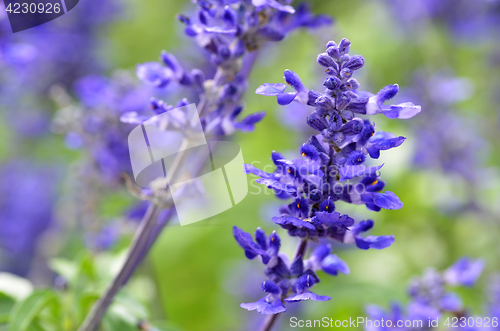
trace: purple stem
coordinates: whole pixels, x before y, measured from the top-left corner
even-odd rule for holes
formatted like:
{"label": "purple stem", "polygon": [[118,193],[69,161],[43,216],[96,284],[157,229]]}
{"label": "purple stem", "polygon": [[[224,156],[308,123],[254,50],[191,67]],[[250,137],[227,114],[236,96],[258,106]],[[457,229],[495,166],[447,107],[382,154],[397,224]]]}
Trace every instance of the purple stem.
{"label": "purple stem", "polygon": [[260,331],[271,331],[274,326],[280,314],[274,314],[272,315],[268,315],[265,320],[264,323],[261,328]]}

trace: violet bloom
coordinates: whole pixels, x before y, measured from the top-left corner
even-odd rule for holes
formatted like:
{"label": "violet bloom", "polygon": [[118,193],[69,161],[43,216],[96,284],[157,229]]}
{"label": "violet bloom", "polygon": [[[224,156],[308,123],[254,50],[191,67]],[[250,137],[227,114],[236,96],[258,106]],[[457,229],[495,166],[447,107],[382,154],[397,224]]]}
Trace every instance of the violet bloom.
{"label": "violet bloom", "polygon": [[318,295],[310,291],[310,288],[320,281],[315,271],[321,269],[335,276],[340,272],[348,274],[350,270],[341,259],[334,255],[329,255],[330,247],[319,247],[309,260],[303,261],[303,257],[298,257],[293,261],[288,261],[287,257],[279,253],[281,240],[275,231],[268,238],[262,229],[257,229],[254,240],[251,235],[234,226],[233,234],[237,242],[244,250],[247,258],[252,259],[259,256],[261,261],[266,265],[265,275],[269,278],[262,283],[262,290],[267,293],[265,297],[253,303],[243,303],[240,307],[250,310],[256,310],[262,314],[277,314],[286,311],[282,301],[295,302],[307,300],[320,301],[330,300],[330,297]]}
{"label": "violet bloom", "polygon": [[[375,125],[366,116],[382,114],[391,119],[408,119],[420,113],[420,107],[410,102],[388,105],[388,101],[396,95],[399,89],[397,84],[386,86],[375,95],[359,91],[359,83],[351,76],[364,66],[364,58],[358,55],[349,56],[350,41],[343,39],[338,45],[332,41],[328,42],[326,52],[319,55],[316,61],[324,68],[327,76],[323,83],[326,89],[323,93],[307,89],[295,72],[287,69],[284,73],[285,84],[264,84],[257,89],[256,94],[276,96],[278,104],[285,105],[296,102],[313,107],[305,121],[316,132],[300,148],[301,159],[288,160],[278,152],[272,152],[271,159],[276,167],[273,172],[266,172],[248,164],[244,165],[245,172],[260,177],[255,181],[272,189],[278,198],[289,201],[279,209],[279,215],[272,217],[272,221],[286,230],[290,236],[302,238],[295,257],[290,263],[284,255],[277,255],[277,251],[258,229],[254,242],[250,235],[237,228],[234,232],[235,239],[244,250],[247,258],[252,259],[258,257],[267,266],[271,265],[274,269],[265,271],[273,283],[263,283],[263,290],[269,294],[258,302],[241,305],[246,309],[258,311],[263,314],[275,315],[285,311],[284,303],[308,300],[324,301],[328,298],[309,291],[309,287],[320,281],[315,272],[321,270],[331,275],[348,274],[350,269],[336,254],[330,254],[330,245],[319,245],[308,259],[304,260],[308,241],[316,241],[320,238],[327,238],[343,244],[354,244],[361,250],[388,248],[394,241],[394,236],[365,236],[361,234],[373,228],[373,220],[357,222],[350,216],[337,211],[337,205],[341,203],[361,204],[374,211],[385,209],[399,209],[404,205],[392,191],[383,191],[385,183],[380,177],[380,170],[383,165],[368,165],[368,159],[378,159],[382,151],[400,146],[406,139],[387,132],[375,132]],[[266,321],[268,331],[273,322],[273,317]],[[292,87],[294,91],[286,92],[287,85]]]}
{"label": "violet bloom", "polygon": [[54,210],[56,201],[57,177],[56,169],[40,166],[34,166],[32,161],[20,160],[3,165],[0,170],[0,269],[21,275],[26,275],[39,242],[40,235],[50,226],[54,218]]}
{"label": "violet bloom", "polygon": [[85,233],[85,242],[86,246],[93,250],[106,250],[110,248],[114,245],[116,241],[119,237],[118,224],[112,224],[105,225],[99,232],[93,233]]}
{"label": "violet bloom", "polygon": [[498,321],[499,319],[500,321],[500,275],[496,274],[498,275],[495,275],[491,278],[490,283],[488,287],[488,294],[489,292],[488,299],[489,299],[488,306],[488,311],[489,315],[487,315],[493,318],[496,317]]}
{"label": "violet bloom", "polygon": [[[331,23],[330,19],[324,16],[313,16],[306,6],[302,6],[296,11],[288,4],[272,0],[221,2],[197,1],[198,9],[194,18],[179,14],[178,18],[185,26],[185,34],[195,39],[196,43],[209,55],[210,65],[217,69],[217,74],[212,78],[206,76],[205,72],[198,68],[186,69],[173,53],[161,52],[161,62],[149,62],[138,65],[136,71],[138,77],[147,85],[162,89],[168,86],[180,86],[187,90],[190,96],[171,105],[156,99],[152,99],[151,106],[153,114],[133,112],[126,113],[120,118],[124,123],[140,124],[152,116],[167,112],[173,109],[200,100],[203,109],[198,109],[204,133],[209,139],[234,133],[236,131],[252,131],[257,123],[264,117],[264,111],[241,118],[242,107],[239,103],[247,85],[246,78],[259,49],[269,42],[281,41],[291,30],[302,27],[312,28]],[[178,120],[173,117],[166,130],[174,129]],[[208,91],[216,86],[215,92]]]}
{"label": "violet bloom", "polygon": [[413,123],[412,129],[417,137],[416,148],[412,164],[418,169],[431,169],[439,171],[445,177],[449,177],[452,181],[461,180],[467,185],[466,197],[459,205],[460,209],[477,210],[478,206],[476,192],[480,189],[477,185],[484,173],[487,154],[490,147],[483,137],[473,115],[466,116],[457,108],[458,104],[470,98],[473,92],[473,87],[470,81],[465,78],[455,77],[444,71],[430,76],[425,72],[416,72],[414,82],[408,93],[419,99],[427,111]]}
{"label": "violet bloom", "polygon": [[497,0],[480,0],[476,1],[460,0],[416,0],[412,1],[398,0],[385,0],[392,12],[398,24],[408,33],[419,30],[414,27],[431,23],[438,24],[447,28],[452,36],[459,40],[476,43],[479,41],[494,41],[498,36],[498,28],[500,25],[500,2]]}
{"label": "violet bloom", "polygon": [[[466,258],[462,258],[444,272],[440,273],[433,269],[426,270],[422,276],[414,278],[409,285],[408,292],[410,300],[406,307],[398,303],[393,303],[390,309],[386,310],[374,305],[366,306],[367,318],[373,322],[365,325],[365,330],[370,331],[395,330],[433,330],[438,325],[429,325],[429,320],[435,320],[446,321],[445,317],[474,318],[464,306],[459,296],[447,288],[451,286],[472,286],[481,273],[484,263],[480,260],[473,260]],[[481,330],[477,328],[457,324],[456,328],[463,330]],[[442,326],[443,322],[438,326]]]}
{"label": "violet bloom", "polygon": [[79,103],[64,108],[53,118],[53,127],[57,132],[66,134],[66,143],[69,148],[85,150],[90,158],[87,166],[92,169],[91,173],[97,174],[99,179],[114,188],[123,181],[122,173],[132,175],[128,145],[128,136],[131,131],[132,127],[121,122],[119,117],[126,112],[139,112],[149,108],[145,102],[153,92],[152,88],[145,86],[126,74],[117,72],[112,78],[96,75],[86,76],[76,81],[74,89]]}
{"label": "violet bloom", "polygon": [[[97,223],[103,224],[96,212],[97,208],[96,203],[101,200],[103,194],[123,187],[125,183],[124,175],[132,176],[128,143],[128,137],[133,127],[121,122],[119,117],[124,113],[133,111],[137,112],[148,108],[147,101],[153,92],[152,88],[138,82],[136,78],[125,72],[115,72],[110,78],[99,75],[88,75],[76,81],[74,90],[77,100],[61,108],[54,116],[52,126],[54,131],[65,135],[65,141],[68,148],[81,150],[85,156],[78,165],[78,193],[73,193],[73,199],[77,201],[74,209],[75,217],[88,233],[85,233],[85,242],[88,247],[98,250],[109,249],[120,235],[118,230],[119,224],[106,225],[99,229]],[[70,99],[61,90],[61,99]]]}
{"label": "violet bloom", "polygon": [[116,19],[121,11],[121,6],[115,1],[110,1],[103,4],[91,0],[85,1],[78,5],[78,9],[55,20],[19,33],[12,34],[4,8],[0,10],[3,14],[0,18],[0,68],[2,68],[0,76],[0,106],[5,107],[4,115],[20,135],[27,138],[36,137],[47,133],[50,125],[50,116],[53,111],[53,101],[49,99],[51,86],[58,85],[70,90],[74,82],[83,76],[92,73],[97,74],[103,72],[106,66],[102,59],[98,57],[98,51],[103,50],[102,32],[106,25]]}
{"label": "violet bloom", "polygon": [[469,287],[474,285],[477,279],[481,274],[485,264],[483,260],[472,260],[466,257],[462,257],[444,272],[444,279],[448,284],[457,286],[458,285],[467,286]]}

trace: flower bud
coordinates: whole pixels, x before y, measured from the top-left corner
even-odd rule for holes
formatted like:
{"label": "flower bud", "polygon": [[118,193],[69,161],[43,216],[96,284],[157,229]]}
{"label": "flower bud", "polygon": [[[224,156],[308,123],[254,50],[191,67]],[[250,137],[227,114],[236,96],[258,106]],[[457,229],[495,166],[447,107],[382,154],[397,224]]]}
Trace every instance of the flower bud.
{"label": "flower bud", "polygon": [[321,65],[325,67],[333,67],[336,65],[333,59],[326,53],[320,53],[317,58],[317,62]]}
{"label": "flower bud", "polygon": [[344,64],[344,67],[348,68],[352,70],[357,70],[364,66],[364,59],[363,57],[359,55],[354,55],[356,56],[351,57],[348,62]]}
{"label": "flower bud", "polygon": [[339,49],[336,47],[328,47],[326,52],[327,52],[328,55],[334,59],[339,59],[340,55]]}
{"label": "flower bud", "polygon": [[349,52],[351,43],[348,39],[344,38],[343,38],[340,43],[339,46],[339,50],[341,55],[343,55]]}
{"label": "flower bud", "polygon": [[338,88],[340,84],[340,79],[334,76],[332,77],[330,77],[326,78],[323,84],[325,87],[331,90],[334,90]]}
{"label": "flower bud", "polygon": [[316,113],[315,112],[313,113],[307,117],[307,124],[314,129],[320,132],[328,127],[328,123],[325,118],[324,118],[320,116]]}

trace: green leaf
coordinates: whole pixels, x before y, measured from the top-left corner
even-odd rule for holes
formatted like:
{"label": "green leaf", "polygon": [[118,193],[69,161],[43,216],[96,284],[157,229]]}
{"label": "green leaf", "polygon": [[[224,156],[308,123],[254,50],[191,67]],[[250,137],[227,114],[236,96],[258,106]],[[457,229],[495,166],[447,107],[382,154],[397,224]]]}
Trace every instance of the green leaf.
{"label": "green leaf", "polygon": [[7,323],[9,319],[9,314],[11,310],[15,303],[14,299],[9,296],[5,295],[5,294],[0,292],[0,324]]}
{"label": "green leaf", "polygon": [[165,331],[181,331],[184,329],[182,329],[177,325],[169,321],[152,321],[150,323],[153,328],[152,330]]}
{"label": "green leaf", "polygon": [[110,308],[110,310],[116,310],[116,312],[119,316],[121,314],[124,318],[129,320],[134,323],[141,319],[148,319],[148,314],[147,309],[137,300],[130,294],[124,291],[120,291],[115,298],[115,299]]}
{"label": "green leaf", "polygon": [[114,331],[118,330],[123,331],[135,331],[138,329],[136,324],[131,322],[129,319],[124,319],[122,315],[113,310],[109,310],[103,319],[102,325],[103,331]]}
{"label": "green leaf", "polygon": [[76,303],[76,316],[78,323],[82,323],[84,319],[91,309],[93,305],[99,298],[101,294],[100,292],[83,292],[80,296]]}
{"label": "green leaf", "polygon": [[54,258],[49,261],[49,265],[52,270],[67,280],[68,282],[72,283],[76,280],[75,279],[78,274],[78,269],[74,262],[71,261],[66,259],[60,258]]}
{"label": "green leaf", "polygon": [[111,305],[104,318],[103,323],[103,329],[106,331],[112,331],[116,330],[125,331],[129,330],[133,331],[137,330],[138,321],[145,320],[148,316],[148,312],[144,306],[130,295],[124,291],[120,291]]}
{"label": "green leaf", "polygon": [[10,315],[10,323],[9,330],[14,331],[24,331],[29,330],[31,324],[42,310],[45,307],[53,300],[56,298],[55,293],[50,290],[35,290],[32,294],[22,301],[18,302],[14,307]]}
{"label": "green leaf", "polygon": [[74,261],[63,258],[54,258],[50,260],[49,264],[51,269],[64,278],[68,281],[71,286],[88,285],[87,283],[95,281],[95,277],[94,262],[93,257],[89,254],[85,253],[76,258]]}

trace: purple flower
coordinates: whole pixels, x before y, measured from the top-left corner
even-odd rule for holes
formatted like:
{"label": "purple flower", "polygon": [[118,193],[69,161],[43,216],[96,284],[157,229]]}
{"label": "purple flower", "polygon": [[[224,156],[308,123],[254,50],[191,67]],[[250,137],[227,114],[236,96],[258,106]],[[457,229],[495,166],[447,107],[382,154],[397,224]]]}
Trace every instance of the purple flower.
{"label": "purple flower", "polygon": [[[142,112],[148,108],[144,100],[148,100],[152,92],[152,88],[138,83],[125,74],[121,74],[112,78],[96,75],[85,76],[75,83],[75,93],[81,103],[80,112],[75,121],[62,125],[58,130],[67,134],[66,142],[73,148],[85,149],[92,160],[88,166],[93,169],[106,183],[115,186],[122,183],[122,173],[132,174],[128,145],[128,136],[133,127],[120,122],[120,115]],[[60,120],[56,116],[55,123]]]}
{"label": "purple flower", "polygon": [[403,29],[405,33],[410,35],[416,30],[415,27],[432,24],[438,24],[443,27],[448,29],[451,34],[458,42],[475,43],[495,40],[499,26],[500,8],[497,0],[472,2],[465,0],[458,0],[454,1],[442,0],[433,1],[431,0],[417,0],[409,2],[402,0],[386,0],[396,20]]}
{"label": "purple flower", "polygon": [[34,254],[41,235],[53,224],[56,199],[56,193],[58,178],[56,168],[37,165],[31,160],[16,160],[1,166],[0,171],[0,246],[2,258],[0,265],[2,269],[20,275],[24,275],[28,272],[31,260]]}
{"label": "purple flower", "polygon": [[362,164],[357,164],[355,165],[346,165],[340,168],[339,171],[340,177],[339,182],[357,177],[368,176],[373,176],[382,168],[384,164],[377,166],[371,166],[367,167]]}
{"label": "purple flower", "polygon": [[378,208],[382,208],[392,210],[396,209],[400,209],[403,207],[403,203],[399,199],[392,191],[387,191],[383,193],[373,192],[367,193],[362,195],[362,199],[367,205],[370,204],[374,205]]}
{"label": "purple flower", "polygon": [[274,232],[267,238],[263,230],[258,228],[255,234],[255,243],[251,236],[247,233],[235,226],[233,229],[233,235],[239,245],[244,249],[246,257],[249,259],[253,259],[257,256],[261,256],[263,264],[267,264],[271,258],[276,256],[281,244],[281,240],[279,236]]}
{"label": "purple flower", "polygon": [[388,247],[392,245],[395,240],[394,236],[369,236],[365,238],[358,235],[363,232],[365,232],[371,229],[374,224],[372,220],[368,220],[366,221],[361,221],[351,229],[351,232],[347,233],[344,242],[349,243],[353,241],[355,242],[357,247],[364,250],[371,249],[383,249]]}
{"label": "purple flower", "polygon": [[380,90],[377,94],[369,99],[366,105],[366,115],[374,115],[379,113],[383,113],[387,117],[393,119],[397,118],[402,119],[407,119],[415,116],[421,111],[421,107],[417,106],[410,102],[407,102],[396,105],[388,106],[383,105],[384,102],[393,98],[397,94],[399,90],[399,86],[396,84],[392,85],[389,85]]}
{"label": "purple flower", "polygon": [[316,301],[327,301],[331,300],[331,297],[318,295],[312,292],[306,291],[305,292],[299,293],[293,296],[286,298],[285,301],[290,302],[296,302],[309,300]]}
{"label": "purple flower", "polygon": [[172,78],[172,72],[169,68],[163,67],[159,62],[149,62],[147,63],[137,65],[136,73],[138,78],[142,80],[146,84],[157,87],[166,87]]}
{"label": "purple flower", "polygon": [[116,224],[110,224],[103,227],[99,232],[95,233],[85,233],[85,242],[88,247],[95,250],[107,250],[113,246],[119,237],[118,229]]}
{"label": "purple flower", "polygon": [[[210,65],[218,71],[213,77],[207,76],[205,72],[197,68],[190,70],[172,54],[163,51],[160,58],[162,63],[152,61],[137,66],[137,76],[148,85],[159,88],[183,85],[192,93],[189,100],[200,101],[204,109],[198,109],[203,129],[208,139],[233,134],[236,130],[245,131],[252,131],[257,123],[263,119],[265,113],[261,112],[248,115],[242,119],[238,118],[243,109],[240,102],[247,85],[246,80],[249,71],[255,60],[256,51],[268,41],[281,41],[290,30],[301,27],[314,27],[328,23],[326,19],[315,21],[315,17],[304,6],[301,10],[300,23],[293,18],[294,8],[279,1],[267,0],[248,2],[214,2],[205,0],[196,2],[198,6],[197,13],[193,18],[183,15],[177,16],[184,25],[186,36],[195,37],[200,48],[209,53]],[[121,119],[124,123],[141,124],[152,115],[136,110],[122,114]],[[175,107],[155,99],[151,105],[154,113],[171,112]],[[183,99],[177,105],[191,103],[187,99]],[[266,20],[262,22],[259,15],[266,15]],[[167,126],[167,130],[176,129]]]}
{"label": "purple flower", "polygon": [[401,136],[397,137],[394,134],[381,131],[379,131],[371,138],[369,140],[366,148],[371,158],[378,159],[380,155],[380,150],[386,150],[400,146],[407,138]]}
{"label": "purple flower", "polygon": [[247,233],[234,226],[233,233],[235,238],[240,247],[244,249],[247,258],[252,259],[258,256],[262,256],[262,261],[266,266],[265,273],[268,279],[262,283],[262,290],[268,294],[265,297],[253,303],[243,303],[240,307],[250,310],[256,310],[262,314],[276,314],[286,311],[282,301],[291,302],[296,302],[305,300],[322,301],[330,300],[330,297],[317,295],[308,290],[320,281],[315,272],[318,263],[331,273],[338,271],[345,273],[349,272],[347,265],[334,255],[321,256],[321,261],[318,260],[319,254],[312,256],[310,260],[304,262],[302,256],[298,256],[290,263],[286,257],[279,253],[281,239],[274,231],[268,238],[260,228],[255,232],[255,240]]}
{"label": "purple flower", "polygon": [[258,9],[262,9],[264,7],[269,7],[285,12],[292,14],[296,13],[295,12],[295,10],[292,6],[286,5],[284,5],[275,0],[252,0],[252,4],[258,8]]}
{"label": "purple flower", "polygon": [[479,276],[480,276],[485,265],[485,263],[482,259],[475,260],[465,257],[463,257],[458,260],[444,272],[444,278],[447,283],[455,286],[460,285],[469,287],[474,285]]}
{"label": "purple flower", "polygon": [[292,71],[286,70],[284,74],[286,83],[294,88],[296,92],[290,92],[286,93],[284,92],[287,86],[288,85],[277,83],[279,84],[264,84],[257,88],[256,94],[271,96],[276,96],[279,105],[286,105],[290,104],[294,100],[300,103],[307,103],[308,93],[309,92],[303,85],[298,75]]}
{"label": "purple flower", "polygon": [[50,100],[48,90],[55,85],[68,90],[72,88],[73,83],[84,75],[101,73],[106,69],[106,65],[99,56],[105,45],[102,32],[106,25],[117,19],[121,13],[122,5],[117,1],[112,0],[101,6],[97,12],[94,3],[85,2],[79,5],[77,10],[60,20],[55,20],[50,23],[34,27],[25,32],[13,34],[11,29],[8,25],[7,15],[0,18],[0,67],[2,71],[0,78],[1,85],[0,94],[0,105],[9,111],[4,113],[21,138],[29,138],[39,137],[49,132],[50,124],[50,116],[54,113],[53,100]]}
{"label": "purple flower", "polygon": [[277,314],[286,311],[286,309],[283,304],[280,298],[266,297],[252,303],[243,303],[239,306],[250,311],[255,310],[262,314]]}
{"label": "purple flower", "polygon": [[[245,172],[259,177],[256,182],[274,190],[278,198],[291,201],[280,208],[279,215],[271,218],[273,222],[287,230],[290,236],[302,238],[294,259],[290,262],[281,254],[270,257],[263,244],[258,244],[250,235],[238,230],[234,236],[250,260],[260,255],[266,267],[265,273],[275,285],[262,287],[269,295],[255,303],[241,305],[245,308],[273,314],[282,312],[281,302],[294,302],[307,300],[325,301],[331,298],[313,293],[309,289],[320,281],[315,272],[319,270],[335,276],[340,273],[349,274],[349,268],[343,260],[331,252],[331,245],[318,245],[308,259],[304,260],[308,241],[316,241],[320,238],[327,238],[343,244],[354,244],[362,250],[387,248],[394,243],[394,236],[372,236],[362,237],[361,233],[370,230],[374,224],[372,220],[357,222],[349,216],[336,211],[338,202],[366,205],[369,210],[394,209],[402,208],[403,204],[392,191],[380,192],[386,186],[379,176],[382,165],[375,166],[366,164],[369,157],[373,159],[379,158],[381,150],[387,150],[401,145],[405,139],[386,132],[375,133],[375,125],[370,120],[358,117],[383,113],[390,118],[407,119],[419,113],[421,108],[410,103],[387,106],[382,105],[398,93],[398,85],[389,85],[374,96],[364,92],[358,92],[359,82],[351,76],[364,66],[364,58],[358,55],[349,56],[350,40],[342,39],[338,46],[333,40],[327,43],[326,52],[318,55],[317,62],[324,67],[327,78],[322,82],[326,90],[322,93],[306,88],[297,73],[290,70],[284,72],[285,84],[266,83],[257,88],[256,94],[277,97],[278,104],[287,105],[294,101],[314,108],[304,121],[317,133],[300,146],[300,159],[288,160],[278,153],[273,151],[271,158],[276,168],[273,172],[265,172],[251,165],[244,165]],[[450,306],[454,304],[451,295],[443,298],[442,304]],[[295,92],[285,92],[287,84],[293,88]]]}
{"label": "purple flower", "polygon": [[312,270],[321,270],[331,275],[336,276],[339,272],[347,275],[350,273],[350,269],[346,263],[334,254],[330,254],[331,250],[331,245],[327,244],[328,245],[321,245],[317,246],[315,250],[311,254],[310,258],[304,262],[306,265],[310,264]]}
{"label": "purple flower", "polygon": [[[366,330],[384,330],[388,329],[409,330],[414,330],[416,322],[425,327],[429,325],[432,329],[434,326],[428,324],[430,321],[451,315],[445,313],[450,313],[454,316],[457,316],[459,320],[468,320],[468,318],[473,318],[463,304],[461,299],[456,293],[448,291],[446,287],[448,274],[450,269],[456,269],[458,264],[462,265],[465,258],[462,258],[442,274],[433,269],[426,270],[422,276],[414,278],[410,284],[408,292],[410,299],[409,303],[405,306],[396,303],[392,305],[391,310],[386,312],[377,306],[370,305],[365,308],[369,319],[381,322],[382,318],[386,321],[384,326],[380,323],[378,323],[380,327],[370,327]],[[461,324],[458,328],[465,330],[478,330],[483,328]],[[463,285],[468,286],[467,282],[463,284],[450,284],[453,285]],[[405,324],[404,321],[411,321],[412,323]],[[389,321],[392,321],[392,325],[388,325]],[[459,270],[464,266],[459,266]],[[378,324],[372,323],[371,326]],[[465,263],[471,263],[470,260]]]}
{"label": "purple flower", "polygon": [[[456,104],[470,98],[473,92],[473,87],[469,79],[455,77],[445,71],[431,74],[424,71],[417,71],[414,76],[414,82],[408,93],[418,95],[427,111],[421,114],[413,127],[413,131],[416,136],[416,147],[412,164],[417,168],[433,169],[439,171],[443,176],[453,178],[452,181],[461,180],[469,187],[469,191],[475,191],[480,189],[477,184],[485,171],[485,164],[489,147],[474,117],[461,115],[456,108]],[[461,212],[465,209],[476,212],[480,209],[476,194],[467,194],[467,198],[463,201],[454,201],[447,206],[440,202],[440,208],[451,212]]]}

